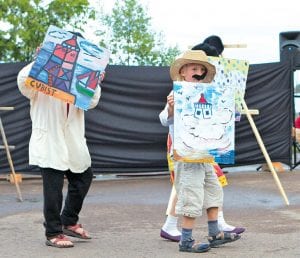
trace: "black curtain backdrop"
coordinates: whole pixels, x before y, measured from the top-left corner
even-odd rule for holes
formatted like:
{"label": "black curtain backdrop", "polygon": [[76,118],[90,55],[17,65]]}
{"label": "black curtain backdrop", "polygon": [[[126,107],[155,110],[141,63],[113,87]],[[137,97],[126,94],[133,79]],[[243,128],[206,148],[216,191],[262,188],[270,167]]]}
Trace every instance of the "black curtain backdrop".
{"label": "black curtain backdrop", "polygon": [[[168,128],[161,126],[158,115],[165,105],[167,95],[171,91],[172,83],[169,77],[169,67],[144,67],[108,66],[104,83],[102,85],[102,94],[98,107],[86,113],[86,135],[92,158],[92,166],[95,173],[150,172],[167,170],[166,151],[166,140]],[[291,70],[288,64],[280,63],[270,63],[266,64],[250,65],[245,98],[247,105],[249,109],[258,109],[260,114],[253,117],[268,152],[272,161],[276,161],[291,165],[291,152],[292,102]],[[16,172],[21,173],[30,173],[38,171],[35,167],[28,165],[28,146],[31,130],[31,122],[29,112],[29,101],[21,95],[17,87],[17,74],[26,63],[15,63],[13,64],[0,64],[0,106],[15,106],[15,111],[0,111],[1,117],[9,144],[17,146],[11,152]],[[244,165],[266,163],[246,116],[242,116],[242,120],[236,123],[236,165]],[[4,150],[0,150],[0,173],[10,173],[9,164]],[[1,137],[0,144],[3,144]]]}

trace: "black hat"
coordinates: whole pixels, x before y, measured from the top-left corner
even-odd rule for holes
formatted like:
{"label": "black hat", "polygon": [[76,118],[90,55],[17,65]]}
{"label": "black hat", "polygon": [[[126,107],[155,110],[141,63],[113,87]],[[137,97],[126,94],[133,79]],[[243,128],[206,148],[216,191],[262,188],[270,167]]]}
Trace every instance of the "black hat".
{"label": "black hat", "polygon": [[207,56],[213,56],[218,57],[219,55],[219,54],[216,48],[213,46],[206,43],[201,43],[196,45],[190,50],[201,50],[205,52]]}
{"label": "black hat", "polygon": [[215,47],[217,50],[219,55],[221,55],[224,49],[224,46],[220,37],[215,35],[210,35],[212,36],[207,37],[203,42]]}

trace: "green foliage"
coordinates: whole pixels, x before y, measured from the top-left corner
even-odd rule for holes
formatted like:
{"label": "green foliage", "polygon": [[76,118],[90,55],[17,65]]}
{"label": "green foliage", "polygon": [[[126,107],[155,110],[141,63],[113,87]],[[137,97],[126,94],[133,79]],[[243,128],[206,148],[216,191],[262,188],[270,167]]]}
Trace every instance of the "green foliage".
{"label": "green foliage", "polygon": [[[146,13],[142,5],[138,4],[138,0],[117,0],[115,6],[112,11],[112,13],[104,16],[103,22],[108,28],[108,42],[106,42],[112,53],[112,63],[120,65],[156,65],[160,66],[165,65],[170,65],[175,56],[179,54],[179,50],[177,46],[172,48],[165,47],[163,43],[163,38],[161,34],[158,34],[151,30],[151,18]],[[103,45],[103,42],[99,43]]]}
{"label": "green foliage", "polygon": [[37,47],[43,41],[46,31],[50,25],[54,25],[63,28],[67,26],[71,28],[70,30],[81,30],[83,25],[86,23],[89,18],[94,19],[95,17],[95,11],[89,7],[89,3],[88,0],[54,0],[50,1],[36,0],[0,0],[0,20],[1,24],[0,33],[0,60],[3,62],[30,61]]}

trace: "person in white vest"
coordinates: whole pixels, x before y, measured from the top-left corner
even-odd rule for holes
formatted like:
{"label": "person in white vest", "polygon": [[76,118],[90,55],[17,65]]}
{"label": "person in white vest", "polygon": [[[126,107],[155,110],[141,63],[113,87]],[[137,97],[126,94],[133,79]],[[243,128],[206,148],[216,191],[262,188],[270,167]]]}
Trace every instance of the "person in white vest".
{"label": "person in white vest", "polygon": [[[67,236],[77,237],[83,239],[91,239],[89,233],[78,223],[79,219],[79,214],[82,208],[83,202],[92,182],[93,174],[91,167],[91,159],[85,136],[85,124],[84,111],[72,105],[32,89],[25,86],[25,81],[29,74],[33,63],[30,63],[19,72],[17,80],[18,86],[21,93],[30,100],[30,114],[32,122],[32,131],[29,146],[29,164],[38,166],[40,170],[43,182],[44,207],[43,208],[46,245],[61,248],[74,247],[73,243]],[[89,108],[93,108],[97,106],[101,93],[100,85],[97,85],[94,96],[92,97]],[[67,196],[63,208],[63,186],[65,177],[67,178],[68,184]],[[102,81],[104,77],[104,72],[98,80]]]}

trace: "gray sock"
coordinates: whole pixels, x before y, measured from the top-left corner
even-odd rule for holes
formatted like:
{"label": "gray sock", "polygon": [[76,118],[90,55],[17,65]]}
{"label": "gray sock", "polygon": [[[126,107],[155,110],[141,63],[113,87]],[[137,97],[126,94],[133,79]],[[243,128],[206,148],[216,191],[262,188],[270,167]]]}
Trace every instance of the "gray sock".
{"label": "gray sock", "polygon": [[183,242],[181,241],[186,241],[190,239],[191,239],[192,235],[192,229],[190,229],[182,228],[182,231],[181,240],[179,241]]}
{"label": "gray sock", "polygon": [[214,236],[218,235],[218,234],[220,231],[218,227],[218,221],[216,220],[212,221],[208,221],[208,226],[209,236]]}

